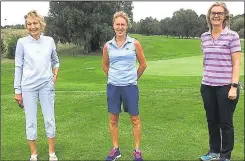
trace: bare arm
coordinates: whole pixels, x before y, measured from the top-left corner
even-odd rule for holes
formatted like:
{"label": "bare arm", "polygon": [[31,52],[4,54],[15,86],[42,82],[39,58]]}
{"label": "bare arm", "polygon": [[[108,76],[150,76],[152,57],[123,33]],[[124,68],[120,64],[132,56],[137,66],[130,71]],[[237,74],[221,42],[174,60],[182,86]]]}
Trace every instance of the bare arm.
{"label": "bare arm", "polygon": [[105,44],[103,48],[102,64],[102,67],[104,72],[108,77],[109,63],[109,58],[107,50],[107,44]]}
{"label": "bare arm", "polygon": [[238,83],[240,76],[241,57],[241,45],[239,36],[236,32],[233,36],[233,38],[230,44],[230,48],[232,55],[231,54],[232,58],[232,83]]}
{"label": "bare arm", "polygon": [[241,52],[236,52],[232,54],[232,83],[238,83],[240,78],[240,74],[241,60]]}
{"label": "bare arm", "polygon": [[135,45],[137,58],[139,63],[139,66],[137,72],[137,80],[141,77],[147,66],[146,61],[144,54],[143,49],[139,41],[137,40],[135,40]]}
{"label": "bare arm", "polygon": [[[232,78],[231,83],[238,83],[240,78],[240,74],[241,60],[241,48],[240,39],[238,34],[235,34],[233,39],[230,44],[230,48],[232,55],[231,54],[232,62]],[[236,99],[237,95],[237,88],[231,86],[228,96],[228,98],[232,99],[232,100]]]}

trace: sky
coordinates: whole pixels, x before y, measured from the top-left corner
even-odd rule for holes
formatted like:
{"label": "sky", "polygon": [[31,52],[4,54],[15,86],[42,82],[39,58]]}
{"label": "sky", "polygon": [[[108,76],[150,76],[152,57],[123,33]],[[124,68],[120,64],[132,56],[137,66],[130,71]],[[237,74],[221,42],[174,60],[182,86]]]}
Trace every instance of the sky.
{"label": "sky", "polygon": [[[188,9],[193,9],[198,15],[203,14],[207,15],[205,14],[209,8],[215,1],[201,2],[202,1],[196,2],[176,2],[178,1],[171,2],[157,1],[153,2],[147,1],[134,1],[133,4],[134,7],[133,12],[133,17],[134,21],[140,21],[140,19],[144,19],[146,17],[150,17],[156,18],[159,20],[163,19],[166,17],[172,17],[173,13],[181,8]],[[49,10],[49,2],[37,1],[20,1],[16,2],[12,1],[9,2],[5,1],[1,1],[1,26],[19,24],[24,24],[24,15],[28,12],[33,9],[37,10],[37,12],[46,17]],[[244,13],[244,1],[238,1],[234,2],[230,1],[225,1],[226,4],[231,14],[236,15]]]}

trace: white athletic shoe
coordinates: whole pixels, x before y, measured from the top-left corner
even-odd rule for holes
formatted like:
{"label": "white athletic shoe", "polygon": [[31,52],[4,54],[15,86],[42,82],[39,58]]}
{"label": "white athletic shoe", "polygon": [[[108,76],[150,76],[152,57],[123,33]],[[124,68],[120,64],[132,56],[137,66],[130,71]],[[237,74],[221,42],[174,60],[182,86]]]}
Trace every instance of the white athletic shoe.
{"label": "white athletic shoe", "polygon": [[30,161],[37,161],[37,155],[33,155],[33,153],[30,158]]}
{"label": "white athletic shoe", "polygon": [[51,153],[53,154],[49,154],[49,161],[58,161],[58,158],[55,153]]}

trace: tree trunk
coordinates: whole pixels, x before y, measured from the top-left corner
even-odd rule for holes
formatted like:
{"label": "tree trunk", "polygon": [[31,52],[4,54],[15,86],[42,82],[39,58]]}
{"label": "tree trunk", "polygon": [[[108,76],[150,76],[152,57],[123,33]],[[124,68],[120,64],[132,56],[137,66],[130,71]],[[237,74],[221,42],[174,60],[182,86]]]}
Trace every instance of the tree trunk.
{"label": "tree trunk", "polygon": [[97,40],[92,40],[91,43],[91,51],[95,51],[99,50],[100,45],[99,47],[99,41]]}
{"label": "tree trunk", "polygon": [[84,53],[85,55],[89,55],[87,54],[91,53],[91,44],[89,42],[85,42],[83,54]]}

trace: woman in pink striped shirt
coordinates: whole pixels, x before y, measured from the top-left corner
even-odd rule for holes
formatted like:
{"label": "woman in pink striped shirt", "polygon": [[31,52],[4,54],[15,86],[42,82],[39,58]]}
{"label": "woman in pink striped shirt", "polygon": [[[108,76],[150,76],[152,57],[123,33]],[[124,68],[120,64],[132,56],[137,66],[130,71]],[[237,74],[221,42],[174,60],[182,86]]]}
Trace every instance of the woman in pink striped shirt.
{"label": "woman in pink striped shirt", "polygon": [[208,125],[209,135],[209,150],[207,154],[201,156],[201,160],[205,161],[212,160],[216,160],[229,161],[231,157],[231,153],[233,149],[234,145],[233,113],[234,113],[239,97],[239,83],[241,59],[241,48],[239,36],[236,32],[229,29],[230,23],[230,15],[225,3],[216,2],[209,8],[207,15],[207,22],[209,26],[209,31],[202,34],[201,37],[201,44],[204,57],[203,63],[204,67],[203,77],[201,87],[201,92]]}

